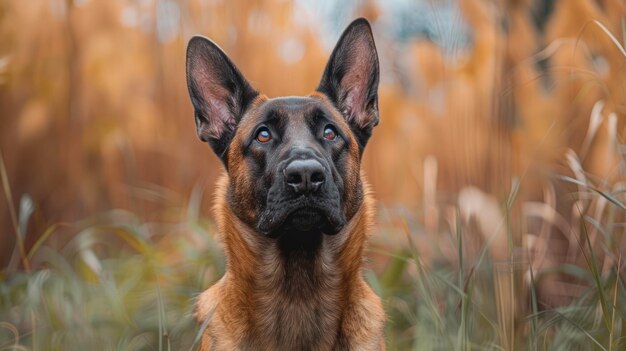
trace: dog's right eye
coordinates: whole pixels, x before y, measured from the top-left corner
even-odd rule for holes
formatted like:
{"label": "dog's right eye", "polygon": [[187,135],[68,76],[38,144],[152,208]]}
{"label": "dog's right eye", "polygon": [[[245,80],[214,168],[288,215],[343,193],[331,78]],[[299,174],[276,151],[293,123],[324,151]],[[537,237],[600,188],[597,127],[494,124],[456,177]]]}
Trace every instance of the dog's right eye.
{"label": "dog's right eye", "polygon": [[270,141],[272,138],[271,134],[268,128],[266,127],[261,127],[257,132],[256,136],[256,140],[262,143],[264,143]]}
{"label": "dog's right eye", "polygon": [[326,140],[333,141],[336,139],[338,134],[337,133],[336,128],[331,125],[327,125],[324,130],[324,132],[323,136]]}

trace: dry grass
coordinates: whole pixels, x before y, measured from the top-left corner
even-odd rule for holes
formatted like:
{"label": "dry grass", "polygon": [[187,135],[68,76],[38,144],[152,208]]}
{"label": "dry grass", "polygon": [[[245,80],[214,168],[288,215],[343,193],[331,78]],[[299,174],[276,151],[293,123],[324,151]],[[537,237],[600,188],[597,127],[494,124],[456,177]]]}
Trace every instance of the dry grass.
{"label": "dry grass", "polygon": [[[472,349],[592,349],[611,350],[624,348],[626,308],[626,292],[621,275],[624,270],[618,234],[625,226],[623,220],[626,214],[624,183],[602,185],[604,191],[588,180],[559,176],[557,180],[576,184],[580,189],[576,192],[573,211],[579,213],[578,221],[567,224],[580,230],[575,237],[575,247],[567,254],[585,260],[583,265],[556,265],[548,268],[537,260],[547,257],[538,247],[547,245],[544,238],[535,238],[534,246],[516,246],[511,239],[508,211],[516,201],[517,187],[502,204],[490,203],[487,195],[474,188],[464,195],[475,207],[495,206],[494,213],[504,213],[492,234],[486,237],[476,256],[468,256],[465,240],[472,239],[468,232],[493,219],[493,211],[465,212],[469,205],[462,202],[452,211],[448,228],[438,234],[448,237],[455,253],[453,259],[441,255],[439,259],[424,261],[419,252],[425,250],[417,243],[425,234],[423,224],[404,222],[405,248],[391,251],[379,244],[394,228],[380,227],[370,251],[371,256],[383,256],[386,263],[366,272],[367,278],[383,299],[389,316],[387,337],[389,349],[407,350]],[[150,222],[124,210],[113,210],[76,223],[50,228],[23,258],[28,269],[10,268],[2,272],[0,288],[0,350],[80,350],[96,348],[100,350],[175,350],[194,349],[200,327],[191,316],[193,297],[223,275],[224,261],[211,222],[199,215],[202,193],[197,189],[184,209],[173,209],[179,222]],[[557,273],[576,278],[570,286],[580,291],[569,303],[553,308],[540,305],[537,294],[539,284]],[[549,226],[556,225],[548,213],[531,212]],[[579,178],[585,175],[573,154],[571,167],[580,170]],[[27,222],[28,218],[18,213],[17,217]]]}

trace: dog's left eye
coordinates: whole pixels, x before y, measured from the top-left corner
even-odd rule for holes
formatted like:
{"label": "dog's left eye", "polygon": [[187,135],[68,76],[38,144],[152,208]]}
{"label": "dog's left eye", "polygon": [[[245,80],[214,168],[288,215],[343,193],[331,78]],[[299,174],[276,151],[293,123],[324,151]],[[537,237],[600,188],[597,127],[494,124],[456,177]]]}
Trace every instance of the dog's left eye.
{"label": "dog's left eye", "polygon": [[332,126],[331,125],[327,125],[324,129],[323,137],[327,140],[331,141],[336,139],[337,137],[337,133],[336,129]]}
{"label": "dog's left eye", "polygon": [[271,134],[268,128],[264,127],[263,127],[259,129],[256,135],[256,140],[262,143],[264,143],[270,141],[272,138]]}

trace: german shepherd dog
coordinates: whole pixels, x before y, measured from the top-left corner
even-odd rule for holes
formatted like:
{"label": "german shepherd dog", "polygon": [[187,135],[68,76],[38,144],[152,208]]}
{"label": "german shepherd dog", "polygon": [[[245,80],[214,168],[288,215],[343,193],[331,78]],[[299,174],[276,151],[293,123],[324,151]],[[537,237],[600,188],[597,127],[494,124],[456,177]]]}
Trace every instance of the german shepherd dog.
{"label": "german shepherd dog", "polygon": [[269,98],[257,92],[218,46],[204,37],[192,37],[187,48],[187,80],[199,138],[209,144],[224,164],[226,171],[218,182],[214,212],[227,257],[227,272],[217,283],[197,297],[196,316],[205,328],[202,332],[201,350],[381,350],[385,348],[384,334],[385,316],[380,300],[366,283],[362,275],[363,250],[373,218],[374,205],[365,180],[360,173],[360,163],[365,146],[379,120],[377,97],[379,74],[378,58],[370,26],[366,19],[356,19],[343,33],[332,53],[316,91],[307,96]]}

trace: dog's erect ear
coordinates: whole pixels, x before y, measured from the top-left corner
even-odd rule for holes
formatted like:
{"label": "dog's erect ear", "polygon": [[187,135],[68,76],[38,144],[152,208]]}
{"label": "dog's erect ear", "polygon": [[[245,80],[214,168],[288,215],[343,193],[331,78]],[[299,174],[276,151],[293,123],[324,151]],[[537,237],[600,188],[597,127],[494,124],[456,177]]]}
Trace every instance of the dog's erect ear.
{"label": "dog's erect ear", "polygon": [[359,141],[361,148],[365,147],[374,126],[378,124],[379,120],[377,91],[379,79],[379,68],[378,57],[370,25],[366,19],[360,17],[349,25],[340,38],[330,57],[317,90],[328,96],[345,117]]}
{"label": "dog's erect ear", "polygon": [[233,137],[236,127],[248,106],[258,94],[250,85],[224,52],[214,43],[207,38],[196,36],[190,40],[187,48],[186,65],[186,73],[189,92],[194,109],[197,132],[200,139],[210,144],[217,155],[224,161],[225,152]]}

